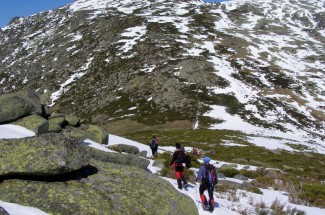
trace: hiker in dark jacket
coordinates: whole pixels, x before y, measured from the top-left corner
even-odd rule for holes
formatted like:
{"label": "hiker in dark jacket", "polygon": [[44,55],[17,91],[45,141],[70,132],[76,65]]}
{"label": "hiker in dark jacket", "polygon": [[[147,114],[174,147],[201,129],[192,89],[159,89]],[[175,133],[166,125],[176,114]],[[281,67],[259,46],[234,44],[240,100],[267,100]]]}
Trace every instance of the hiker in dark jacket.
{"label": "hiker in dark jacket", "polygon": [[[201,183],[199,188],[199,192],[203,208],[206,210],[213,211],[214,209],[214,200],[213,193],[215,185],[216,184],[218,180],[217,176],[216,169],[215,170],[215,183],[209,182],[207,168],[211,159],[207,156],[206,155],[203,159],[204,163],[199,169],[198,175],[196,176],[195,181],[196,182],[200,179],[201,179]],[[207,202],[207,200],[204,194],[205,189],[206,190],[208,190],[209,198],[209,202]]]}
{"label": "hiker in dark jacket", "polygon": [[186,187],[187,189],[187,182],[184,175],[184,167],[182,163],[177,161],[179,160],[178,159],[182,157],[186,153],[181,149],[181,145],[180,143],[176,143],[176,150],[173,154],[172,161],[171,159],[170,166],[173,167],[174,167],[175,177],[176,175],[178,186],[179,190],[180,189],[184,188],[182,187],[182,181],[185,189]]}
{"label": "hiker in dark jacket", "polygon": [[156,136],[153,136],[152,140],[150,141],[149,145],[152,151],[152,156],[153,156],[157,153],[158,147],[158,140]]}

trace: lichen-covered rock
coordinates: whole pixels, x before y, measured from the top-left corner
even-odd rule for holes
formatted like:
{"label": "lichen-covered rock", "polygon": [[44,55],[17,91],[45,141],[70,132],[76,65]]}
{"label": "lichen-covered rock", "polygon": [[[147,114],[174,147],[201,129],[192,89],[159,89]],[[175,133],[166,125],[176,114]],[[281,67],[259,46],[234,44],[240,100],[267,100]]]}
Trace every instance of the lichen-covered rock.
{"label": "lichen-covered rock", "polygon": [[13,93],[13,94],[24,99],[28,101],[33,104],[34,109],[32,113],[34,113],[40,115],[42,114],[42,105],[39,97],[38,94],[34,93],[33,91],[29,91],[29,90],[26,91],[22,90],[24,91],[20,91]]}
{"label": "lichen-covered rock", "polygon": [[91,165],[97,168],[98,172],[82,179],[79,181],[74,180],[72,181],[48,183],[43,182],[16,180],[7,180],[0,184],[0,195],[3,201],[14,202],[24,205],[36,207],[50,214],[125,214],[139,214],[143,215],[148,214],[163,214],[194,215],[198,214],[196,206],[193,200],[177,191],[171,184],[163,179],[149,173],[143,170],[123,165],[99,162],[94,160]]}
{"label": "lichen-covered rock", "polygon": [[77,117],[73,115],[68,115],[70,114],[66,115],[65,114],[65,119],[68,124],[69,125],[75,127],[79,125],[80,123],[80,118]]}
{"label": "lichen-covered rock", "polygon": [[30,114],[34,109],[33,105],[28,101],[16,96],[4,97],[6,96],[1,96],[0,99],[0,123],[3,123],[13,121],[19,118]]}
{"label": "lichen-covered rock", "polygon": [[232,178],[244,181],[247,181],[249,179],[247,177],[240,174],[238,174],[236,175]]}
{"label": "lichen-covered rock", "polygon": [[29,116],[28,116],[21,119],[15,122],[14,123],[14,124],[19,125],[28,129],[32,131],[37,135],[45,133],[47,133],[49,129],[49,123],[47,120],[40,116],[34,114]]}
{"label": "lichen-covered rock", "polygon": [[117,145],[113,145],[109,146],[109,148],[115,151],[119,152],[123,152],[131,154],[139,154],[139,149],[138,147],[124,144],[115,144]]}
{"label": "lichen-covered rock", "polygon": [[77,128],[73,127],[68,131],[64,131],[65,135],[72,137],[77,138],[81,140],[89,139],[98,143],[103,144],[107,144],[108,142],[108,132],[104,129],[98,126],[94,125],[88,125],[82,124],[81,126]]}
{"label": "lichen-covered rock", "polygon": [[147,170],[147,168],[150,163],[150,161],[142,157],[137,156],[129,154],[123,154],[107,152],[102,151],[91,147],[87,147],[87,150],[91,157],[96,160],[103,162],[108,162],[125,165],[131,166],[145,170]]}
{"label": "lichen-covered rock", "polygon": [[139,154],[139,156],[146,157],[147,157],[147,151],[141,151]]}
{"label": "lichen-covered rock", "polygon": [[158,159],[154,161],[153,166],[161,168],[163,168],[165,166],[164,162],[165,164],[165,160],[161,159]]}
{"label": "lichen-covered rock", "polygon": [[30,114],[34,114],[41,115],[42,113],[42,106],[40,102],[40,100],[37,94],[36,94],[31,91],[21,91],[17,92],[8,94],[5,94],[0,97],[0,123],[3,123],[16,120],[17,119]]}
{"label": "lichen-covered rock", "polygon": [[19,176],[28,175],[32,175],[45,176],[65,173],[77,170],[88,165],[90,160],[89,155],[86,150],[86,146],[82,145],[78,140],[67,138],[60,134],[44,134],[36,137],[20,139],[0,140],[0,176],[21,175]]}
{"label": "lichen-covered rock", "polygon": [[64,115],[55,115],[57,116],[53,116],[48,119],[49,123],[49,132],[55,133],[59,133],[62,129],[62,127],[63,127],[65,123],[65,119]]}

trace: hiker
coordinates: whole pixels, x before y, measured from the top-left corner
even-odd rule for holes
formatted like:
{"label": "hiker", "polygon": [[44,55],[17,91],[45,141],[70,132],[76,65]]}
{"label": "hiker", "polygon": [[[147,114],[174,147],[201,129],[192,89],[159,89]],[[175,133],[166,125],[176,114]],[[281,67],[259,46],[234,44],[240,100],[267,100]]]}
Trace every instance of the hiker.
{"label": "hiker", "polygon": [[199,152],[198,148],[194,147],[193,147],[192,151],[193,155],[198,155],[199,153]]}
{"label": "hiker", "polygon": [[[199,179],[201,179],[201,183],[199,188],[199,192],[202,204],[204,210],[209,210],[211,213],[214,209],[214,200],[213,193],[215,185],[218,183],[217,172],[216,168],[212,165],[211,166],[210,161],[211,159],[207,156],[206,155],[203,159],[204,163],[199,169],[199,170],[198,174],[194,180],[195,180],[196,183]],[[209,198],[209,203],[207,200],[204,194],[204,190],[208,190]],[[212,171],[209,170],[214,170]],[[209,174],[212,173],[211,175]]]}
{"label": "hiker", "polygon": [[158,138],[155,136],[153,136],[153,137],[149,144],[152,151],[152,156],[153,156],[157,153],[158,147]]}
{"label": "hiker", "polygon": [[188,185],[184,175],[184,167],[182,163],[182,159],[185,155],[186,156],[184,151],[181,150],[181,145],[180,143],[176,143],[175,146],[176,146],[176,150],[173,154],[173,155],[172,159],[170,163],[170,167],[174,167],[174,172],[177,180],[178,188],[181,189],[183,188],[182,183],[183,182],[185,190],[186,189]]}

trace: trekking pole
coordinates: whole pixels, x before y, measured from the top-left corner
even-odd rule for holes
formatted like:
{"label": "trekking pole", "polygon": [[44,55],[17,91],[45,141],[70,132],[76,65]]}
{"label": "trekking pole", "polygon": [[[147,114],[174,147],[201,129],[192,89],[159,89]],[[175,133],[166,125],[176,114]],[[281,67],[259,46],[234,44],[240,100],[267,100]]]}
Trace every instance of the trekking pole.
{"label": "trekking pole", "polygon": [[199,202],[198,197],[199,199],[198,195],[199,196],[198,194],[199,184],[200,183],[196,182],[196,195],[197,207],[199,210]]}

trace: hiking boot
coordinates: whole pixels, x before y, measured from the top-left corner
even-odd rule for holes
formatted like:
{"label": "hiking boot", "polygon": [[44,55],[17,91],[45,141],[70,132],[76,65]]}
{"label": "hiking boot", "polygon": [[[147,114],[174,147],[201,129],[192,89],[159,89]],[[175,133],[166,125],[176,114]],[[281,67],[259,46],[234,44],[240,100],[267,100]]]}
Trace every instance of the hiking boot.
{"label": "hiking boot", "polygon": [[182,186],[178,186],[178,189],[182,190]]}
{"label": "hiking boot", "polygon": [[204,210],[209,210],[210,209],[209,205],[205,204],[202,205],[202,206]]}
{"label": "hiking boot", "polygon": [[185,185],[184,183],[184,188],[187,188],[188,186],[187,182]]}
{"label": "hiking boot", "polygon": [[214,206],[209,206],[209,207],[208,211],[213,212],[214,208]]}

